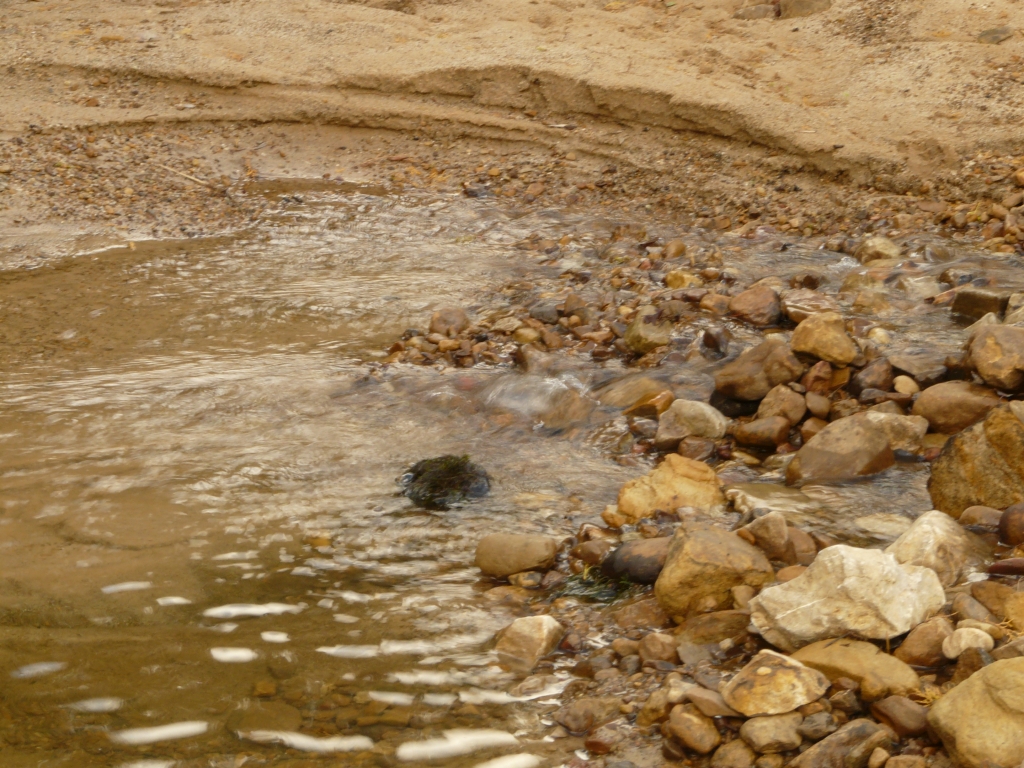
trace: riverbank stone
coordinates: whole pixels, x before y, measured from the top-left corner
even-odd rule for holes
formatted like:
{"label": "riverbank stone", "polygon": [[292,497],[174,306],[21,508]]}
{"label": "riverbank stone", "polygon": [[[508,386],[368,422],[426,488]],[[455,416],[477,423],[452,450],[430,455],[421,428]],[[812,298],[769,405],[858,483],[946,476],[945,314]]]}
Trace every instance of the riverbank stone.
{"label": "riverbank stone", "polygon": [[758,588],[774,579],[774,572],[769,561],[761,551],[735,534],[700,522],[684,521],[677,530],[671,541],[665,565],[655,584],[655,596],[666,613],[679,621],[697,612],[732,605],[731,589],[736,586],[745,585]]}
{"label": "riverbank stone", "polygon": [[889,639],[905,633],[937,612],[945,602],[945,594],[937,575],[930,569],[898,563],[893,556],[879,551],[836,545],[822,550],[805,572],[789,582],[764,588],[750,603],[752,625],[773,645],[789,652],[820,640],[844,636],[852,636],[870,639]]}
{"label": "riverbank stone", "polygon": [[744,351],[733,361],[723,366],[715,375],[716,390],[727,398],[744,401],[760,401],[774,386],[797,380],[803,373],[805,368],[793,354],[783,339],[769,338],[758,345]]}
{"label": "riverbank stone", "polygon": [[940,738],[950,755],[958,765],[979,768],[987,763],[1003,766],[1016,766],[1024,762],[1024,657],[997,661],[981,669],[951,690],[932,706],[928,716],[929,725]]}
{"label": "riverbank stone", "polygon": [[905,662],[884,652],[877,646],[871,643],[847,638],[837,638],[815,642],[796,651],[792,657],[809,667],[819,671],[833,682],[845,678],[860,684],[869,677],[881,682],[884,690],[890,694],[905,695],[920,689],[920,680],[916,672]]}
{"label": "riverbank stone", "polygon": [[834,421],[816,434],[801,447],[786,469],[786,485],[803,485],[808,483],[839,482],[880,472],[895,464],[895,457],[885,432],[864,416],[859,414]]}
{"label": "riverbank stone", "polygon": [[957,519],[966,507],[979,505],[1002,509],[1024,501],[1024,423],[1020,420],[1024,415],[1024,402],[1014,402],[992,410],[984,421],[969,428],[947,441],[933,465],[928,487],[934,507]]}
{"label": "riverbank stone", "polygon": [[565,633],[565,628],[551,616],[543,615],[518,618],[502,631],[495,648],[500,659],[512,668],[520,670],[529,670],[536,666],[539,660],[554,650]]}
{"label": "riverbank stone", "polygon": [[526,571],[544,571],[550,569],[554,564],[558,549],[558,543],[553,539],[545,536],[522,534],[495,533],[485,536],[477,545],[475,556],[475,565],[486,575],[496,578],[506,578],[510,575]]}
{"label": "riverbank stone", "polygon": [[924,390],[918,397],[912,409],[913,415],[925,417],[933,431],[945,434],[956,434],[985,418],[990,411],[1000,404],[1000,398],[989,388],[964,381],[950,381],[936,384]]}
{"label": "riverbank stone", "polygon": [[940,511],[934,510],[923,514],[885,550],[900,563],[925,567],[935,571],[944,587],[951,587],[973,573],[982,571],[992,559],[991,549],[981,538],[967,531],[948,515]]}
{"label": "riverbank stone", "polygon": [[[795,659],[770,650],[762,650],[721,689],[722,697],[728,706],[748,717],[756,717],[789,713],[823,696],[830,684],[824,675]],[[792,727],[794,731],[799,724],[798,719]],[[760,751],[756,745],[750,743],[754,749]]]}
{"label": "riverbank stone", "polygon": [[842,366],[848,365],[856,359],[860,351],[857,345],[846,331],[844,320],[838,312],[824,312],[811,315],[801,322],[793,333],[791,344],[793,352],[807,354],[827,362]]}
{"label": "riverbank stone", "polygon": [[715,472],[706,464],[686,458],[677,454],[669,454],[661,464],[645,476],[628,481],[620,491],[617,504],[618,512],[632,522],[652,516],[658,511],[671,513],[680,507],[690,507],[705,511],[718,509],[726,503]]}

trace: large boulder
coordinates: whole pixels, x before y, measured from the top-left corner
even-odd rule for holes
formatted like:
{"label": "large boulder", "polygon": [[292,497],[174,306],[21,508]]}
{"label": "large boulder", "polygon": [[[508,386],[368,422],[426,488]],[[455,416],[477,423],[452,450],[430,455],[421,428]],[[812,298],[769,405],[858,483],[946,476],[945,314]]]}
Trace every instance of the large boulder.
{"label": "large boulder", "polygon": [[676,454],[669,454],[661,464],[645,476],[628,481],[621,489],[618,498],[618,512],[632,522],[652,516],[659,510],[670,513],[680,507],[689,507],[705,511],[717,509],[723,505],[725,500],[715,473],[708,465]]}
{"label": "large boulder", "polygon": [[872,677],[881,682],[883,688],[891,694],[903,695],[920,689],[920,680],[916,672],[906,663],[884,652],[877,646],[868,642],[843,638],[819,641],[806,646],[793,653],[793,658],[825,675],[831,682],[844,677],[860,683],[866,678]]}
{"label": "large boulder", "polygon": [[496,533],[485,536],[478,544],[475,556],[475,565],[486,575],[498,578],[505,578],[513,574],[525,571],[550,569],[554,563],[558,548],[557,542],[552,538],[536,535]]}
{"label": "large boulder", "polygon": [[801,322],[794,331],[791,341],[791,346],[794,352],[808,354],[831,363],[843,366],[849,365],[859,354],[859,348],[846,331],[844,320],[840,314],[833,312],[824,312],[811,315]]}
{"label": "large boulder", "polygon": [[1000,325],[989,325],[982,328],[974,337],[969,348],[970,361],[986,384],[1000,390],[1008,392],[1020,390],[1024,384],[1024,328]]}
{"label": "large boulder", "polygon": [[750,401],[761,400],[774,386],[797,380],[803,373],[804,367],[796,358],[782,339],[770,338],[755,347],[746,350],[733,361],[723,366],[715,376],[716,390],[726,397],[737,400]]}
{"label": "large boulder", "polygon": [[932,706],[928,718],[929,725],[941,739],[948,752],[958,765],[979,768],[983,765],[1016,766],[1024,762],[1024,657],[997,661],[983,668],[948,692]]}
{"label": "large boulder", "polygon": [[998,396],[990,389],[964,381],[950,381],[936,384],[924,390],[915,401],[912,411],[914,415],[924,417],[934,431],[946,434],[955,434],[984,419],[987,414],[1001,402]]}
{"label": "large boulder", "polygon": [[659,450],[674,450],[683,439],[690,436],[718,439],[725,435],[729,423],[727,418],[711,405],[698,401],[676,399],[659,417],[658,428],[654,439],[655,445]]}
{"label": "large boulder", "polygon": [[928,488],[934,507],[957,519],[967,507],[979,505],[1003,509],[1024,499],[1024,403],[1016,401],[992,410],[984,421],[969,428],[947,441],[937,460],[933,463]]}
{"label": "large boulder", "polygon": [[762,650],[721,689],[722,698],[730,707],[748,717],[784,714],[795,710],[821,697],[829,687],[829,682],[824,675],[787,656],[768,650]]}
{"label": "large boulder", "polygon": [[983,569],[992,558],[992,551],[981,538],[967,531],[948,515],[940,511],[933,510],[922,515],[884,551],[895,557],[899,563],[926,567],[935,571],[944,587],[951,587],[973,573]]}
{"label": "large boulder", "polygon": [[786,471],[786,484],[791,485],[825,482],[838,482],[883,471],[895,463],[895,458],[886,433],[861,413],[832,422],[804,444],[789,464]]}
{"label": "large boulder", "polygon": [[791,651],[822,639],[850,636],[872,639],[889,639],[905,633],[935,613],[945,603],[945,593],[934,571],[922,567],[900,565],[893,556],[880,551],[837,545],[822,550],[806,571],[790,581],[767,588],[750,601],[751,623],[770,643],[784,650]]}
{"label": "large boulder", "polygon": [[683,619],[693,613],[730,604],[732,600],[731,589],[736,586],[745,585],[758,588],[774,579],[774,572],[763,552],[733,533],[698,522],[684,522],[673,536],[666,562],[655,584],[655,596],[665,612],[674,618]]}

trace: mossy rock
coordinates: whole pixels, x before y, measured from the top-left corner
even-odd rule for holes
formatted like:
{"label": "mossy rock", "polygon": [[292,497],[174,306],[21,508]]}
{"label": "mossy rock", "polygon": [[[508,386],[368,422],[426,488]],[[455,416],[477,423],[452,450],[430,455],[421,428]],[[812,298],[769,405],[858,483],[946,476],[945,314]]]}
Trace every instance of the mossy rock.
{"label": "mossy rock", "polygon": [[471,462],[468,456],[445,455],[420,461],[413,465],[402,477],[402,483],[405,488],[404,493],[417,505],[427,509],[445,510],[470,498],[478,498],[487,495],[490,489],[490,480],[485,470]]}

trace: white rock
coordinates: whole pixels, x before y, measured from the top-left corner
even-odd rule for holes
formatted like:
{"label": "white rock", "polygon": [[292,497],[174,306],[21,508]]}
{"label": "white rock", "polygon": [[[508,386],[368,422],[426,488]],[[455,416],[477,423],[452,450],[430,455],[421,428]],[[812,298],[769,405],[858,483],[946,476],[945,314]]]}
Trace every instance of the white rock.
{"label": "white rock", "polygon": [[544,615],[518,618],[503,631],[495,649],[502,660],[514,667],[532,669],[542,657],[553,651],[565,632],[563,626],[551,616]]}
{"label": "white rock", "polygon": [[949,659],[956,659],[965,651],[971,648],[978,648],[987,652],[991,651],[994,646],[994,640],[988,633],[980,629],[967,627],[957,629],[942,641],[942,653]]}
{"label": "white rock", "polygon": [[983,568],[991,558],[989,548],[981,539],[962,528],[956,520],[942,512],[934,510],[922,515],[894,542],[885,551],[895,557],[897,561],[903,564],[926,567],[935,571],[944,587],[952,586],[971,574]]}
{"label": "white rock", "polygon": [[888,639],[906,632],[938,611],[945,602],[945,594],[937,575],[931,569],[901,564],[891,555],[881,551],[839,545],[823,549],[806,571],[791,581],[766,588],[750,602],[752,625],[772,644],[789,652],[818,640],[849,635],[869,639]]}

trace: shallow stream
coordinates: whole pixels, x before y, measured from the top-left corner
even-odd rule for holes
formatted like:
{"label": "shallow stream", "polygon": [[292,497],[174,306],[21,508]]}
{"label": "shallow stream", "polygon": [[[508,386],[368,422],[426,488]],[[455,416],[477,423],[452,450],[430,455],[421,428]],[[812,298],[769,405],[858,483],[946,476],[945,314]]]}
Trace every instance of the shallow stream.
{"label": "shallow stream", "polygon": [[[529,378],[501,365],[458,370],[379,365],[386,349],[409,327],[423,327],[434,309],[451,304],[482,314],[501,309],[504,284],[556,282],[565,271],[597,268],[615,222],[587,211],[514,212],[489,201],[334,185],[289,183],[255,190],[280,202],[276,213],[236,236],[204,240],[141,242],[91,251],[37,269],[0,271],[0,708],[0,762],[5,766],[293,766],[332,744],[352,746],[327,764],[418,765],[425,754],[400,747],[451,728],[500,729],[531,743],[545,737],[550,698],[570,676],[561,662],[550,669],[559,683],[521,703],[507,696],[517,681],[489,655],[490,640],[519,610],[491,599],[472,562],[476,540],[496,530],[569,535],[613,501],[621,484],[647,467],[618,448],[628,431],[618,409],[598,404],[583,419],[555,430],[538,421],[565,388],[589,396],[597,386],[631,373],[618,362],[575,361],[558,379]],[[885,542],[927,507],[926,465],[906,462],[868,482],[805,491],[815,503],[806,523],[842,538]],[[685,235],[694,250],[721,248],[727,265],[752,278],[814,269],[826,276],[830,294],[857,265],[850,257],[771,236],[746,240]],[[492,475],[491,496],[447,513],[419,511],[397,493],[396,478],[415,460],[444,453],[468,453]],[[890,331],[894,348],[954,352],[965,334],[946,308],[922,306],[893,287],[895,313],[875,319]],[[644,373],[691,397],[707,397],[716,362],[694,355]],[[440,752],[435,765],[466,767],[517,749],[497,743],[464,756]],[[1014,278],[1006,262],[977,253],[964,263],[1008,285]],[[239,739],[237,730],[294,732],[351,742]],[[532,234],[571,241],[554,255],[514,248]],[[732,481],[779,480],[779,472],[736,465],[725,470]],[[951,265],[947,257],[910,270],[914,276],[935,276]],[[754,331],[731,323],[737,346],[755,340]],[[646,222],[647,236],[676,234],[670,224]],[[176,724],[169,732],[133,731]]]}

